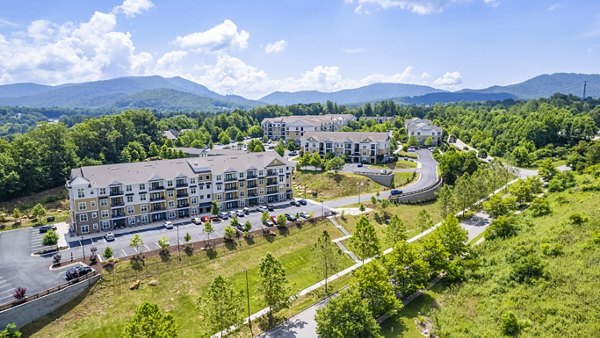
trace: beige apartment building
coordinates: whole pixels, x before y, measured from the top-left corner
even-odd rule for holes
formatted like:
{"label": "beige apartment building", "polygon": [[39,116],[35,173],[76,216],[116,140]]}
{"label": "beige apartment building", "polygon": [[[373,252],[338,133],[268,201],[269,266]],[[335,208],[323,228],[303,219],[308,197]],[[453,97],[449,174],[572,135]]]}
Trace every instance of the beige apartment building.
{"label": "beige apartment building", "polygon": [[374,163],[385,163],[390,159],[391,151],[390,145],[391,139],[389,133],[383,132],[307,132],[302,136],[301,143],[301,151],[323,155],[331,153],[344,158],[351,162]]}
{"label": "beige apartment building", "polygon": [[272,140],[276,140],[283,139],[287,141],[292,139],[298,145],[300,145],[301,139],[305,132],[326,131],[336,131],[347,124],[351,121],[357,120],[352,114],[328,114],[324,115],[316,115],[288,116],[273,118],[267,118],[260,122],[265,136]]}
{"label": "beige apartment building", "polygon": [[210,213],[213,199],[222,210],[238,209],[262,204],[284,202],[293,198],[291,186],[292,174],[294,164],[286,160],[274,152],[263,152],[220,156],[90,166],[72,169],[70,178],[66,184],[68,191],[71,214],[71,231],[78,234],[101,232],[122,227],[135,226],[160,221],[191,217]]}
{"label": "beige apartment building", "polygon": [[425,119],[416,118],[413,118],[405,120],[405,128],[409,137],[413,137],[413,135],[422,146],[427,138],[431,137],[433,145],[439,145],[441,142],[442,132],[442,128],[432,124],[431,120]]}

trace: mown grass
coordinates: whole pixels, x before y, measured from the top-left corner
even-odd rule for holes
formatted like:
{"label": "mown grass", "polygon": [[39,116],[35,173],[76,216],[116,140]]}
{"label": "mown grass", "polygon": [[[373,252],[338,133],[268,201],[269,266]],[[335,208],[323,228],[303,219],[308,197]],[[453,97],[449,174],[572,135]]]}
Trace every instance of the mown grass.
{"label": "mown grass", "polygon": [[[598,336],[600,325],[598,318],[600,311],[600,290],[597,286],[600,274],[600,192],[583,192],[576,187],[569,191],[549,195],[552,214],[535,218],[528,209],[517,216],[519,232],[517,236],[506,239],[488,239],[476,248],[481,264],[466,282],[438,291],[420,301],[407,306],[399,315],[384,322],[382,333],[388,337],[402,336],[419,337],[415,322],[424,318],[434,324],[434,334],[440,336],[489,337],[503,336],[502,325],[502,315],[510,311],[515,314],[521,326],[521,336],[546,337]],[[516,265],[515,258],[523,256],[535,256],[540,258],[543,266],[543,277],[524,282],[517,282],[512,276]],[[576,225],[568,218],[573,214],[582,215],[586,221],[581,225]],[[397,330],[398,326],[404,328],[400,334]],[[394,332],[389,327],[395,327]]]}
{"label": "mown grass", "polygon": [[338,173],[315,171],[297,171],[294,173],[293,184],[294,194],[298,197],[304,197],[306,192],[306,198],[313,198],[327,200],[356,195],[359,193],[359,185],[361,193],[371,193],[386,189],[385,187],[363,176],[347,173]]}
{"label": "mown grass", "polygon": [[[120,335],[124,326],[141,302],[148,301],[156,303],[163,309],[173,314],[179,326],[179,334],[183,337],[204,337],[214,333],[208,331],[197,307],[197,299],[203,295],[214,278],[218,275],[222,275],[233,280],[237,289],[245,290],[245,272],[247,268],[250,283],[251,309],[252,314],[265,307],[258,290],[257,266],[266,253],[270,252],[281,260],[286,269],[292,295],[322,279],[320,273],[312,268],[310,249],[324,229],[337,238],[341,233],[326,220],[315,225],[306,224],[302,229],[292,228],[287,234],[277,236],[274,240],[261,237],[255,239],[253,244],[249,244],[242,240],[234,247],[220,247],[216,252],[216,258],[210,259],[205,252],[197,252],[190,256],[182,255],[182,262],[177,261],[175,256],[165,263],[158,257],[149,257],[143,270],[135,271],[129,262],[119,262],[112,273],[106,274],[101,281],[94,285],[86,296],[68,304],[60,318],[49,316],[24,328],[24,334],[42,337],[56,336],[67,337],[115,337]],[[129,284],[138,278],[143,282],[139,290],[129,291]],[[344,258],[344,268],[353,264],[349,258]],[[160,283],[156,286],[149,286],[148,282],[154,279]]]}
{"label": "mown grass", "polygon": [[401,159],[400,159],[395,162],[382,164],[369,164],[370,167],[378,167],[390,169],[408,169],[415,168],[417,167],[417,163],[413,161]]}
{"label": "mown grass", "polygon": [[[439,209],[439,205],[438,201],[425,204],[415,205],[390,204],[384,211],[379,205],[375,206],[369,202],[365,201],[365,206],[375,210],[365,214],[375,228],[379,239],[383,241],[387,227],[386,219],[396,215],[406,224],[408,237],[414,236],[427,229],[419,229],[417,224],[418,213],[422,210],[426,210],[429,214],[433,222],[436,223],[441,220]],[[360,216],[348,215],[341,216],[336,220],[352,234],[356,228],[356,224]]]}

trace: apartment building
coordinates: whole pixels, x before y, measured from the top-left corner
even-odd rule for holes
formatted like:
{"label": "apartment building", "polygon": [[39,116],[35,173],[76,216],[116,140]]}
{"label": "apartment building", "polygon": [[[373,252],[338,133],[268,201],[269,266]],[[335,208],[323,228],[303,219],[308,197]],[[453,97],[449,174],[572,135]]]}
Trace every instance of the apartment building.
{"label": "apartment building", "polygon": [[325,115],[314,115],[292,116],[288,116],[273,118],[266,118],[261,123],[264,135],[273,140],[285,139],[286,141],[293,140],[300,146],[301,139],[305,132],[326,131],[336,131],[347,124],[351,121],[357,120],[352,114],[327,114]]}
{"label": "apartment building", "polygon": [[441,141],[442,133],[442,128],[440,127],[434,126],[430,120],[417,118],[412,118],[405,121],[405,128],[409,137],[413,136],[417,139],[420,144],[424,144],[425,140],[431,136],[434,145],[439,145]]}
{"label": "apartment building", "polygon": [[223,156],[219,156],[90,166],[72,169],[70,178],[66,184],[68,191],[71,214],[71,230],[78,234],[101,232],[117,228],[139,225],[166,220],[191,217],[210,213],[213,200],[217,202],[221,210],[228,210],[290,200],[293,196],[291,186],[293,164],[274,152],[263,152]]}
{"label": "apartment building", "polygon": [[301,151],[323,155],[331,153],[344,158],[351,162],[374,163],[383,163],[389,161],[391,149],[390,146],[391,138],[389,133],[383,132],[307,132],[302,136],[301,143]]}

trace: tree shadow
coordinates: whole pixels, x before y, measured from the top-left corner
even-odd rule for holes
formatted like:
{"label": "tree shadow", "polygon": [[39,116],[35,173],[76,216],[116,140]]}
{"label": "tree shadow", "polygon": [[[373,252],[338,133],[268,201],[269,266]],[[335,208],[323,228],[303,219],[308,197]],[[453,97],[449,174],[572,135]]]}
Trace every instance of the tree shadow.
{"label": "tree shadow", "polygon": [[145,262],[143,258],[137,257],[135,257],[131,259],[130,262],[132,269],[136,271],[140,271],[144,269],[145,267]]}
{"label": "tree shadow", "polygon": [[204,248],[208,258],[212,260],[213,259],[217,258],[217,251],[212,247],[211,247]]}
{"label": "tree shadow", "polygon": [[161,251],[159,254],[160,257],[163,262],[168,262],[172,259],[171,258],[170,252],[162,250]]}
{"label": "tree shadow", "polygon": [[278,229],[279,235],[284,236],[284,237],[288,235],[289,233],[289,229],[286,227],[278,227]]}
{"label": "tree shadow", "polygon": [[271,234],[268,232],[263,232],[263,237],[267,242],[271,243],[275,240],[275,236]]}
{"label": "tree shadow", "polygon": [[184,250],[185,253],[189,256],[193,255],[194,251],[194,249],[192,245],[186,245],[185,249]]}
{"label": "tree shadow", "polygon": [[249,235],[245,237],[245,242],[246,240],[247,245],[251,245],[255,244],[255,243],[254,239],[252,235]]}
{"label": "tree shadow", "polygon": [[225,242],[225,246],[228,250],[232,251],[237,249],[238,243],[236,241],[232,240],[226,240]]}

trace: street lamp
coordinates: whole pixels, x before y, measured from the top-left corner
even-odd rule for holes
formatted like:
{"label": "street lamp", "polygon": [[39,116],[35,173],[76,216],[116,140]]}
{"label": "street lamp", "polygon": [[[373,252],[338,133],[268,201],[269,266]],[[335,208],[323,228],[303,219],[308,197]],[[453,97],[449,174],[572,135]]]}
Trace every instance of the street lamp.
{"label": "street lamp", "polygon": [[178,259],[181,260],[180,251],[180,247],[179,230],[179,225],[176,226],[177,230],[177,241],[178,255]]}
{"label": "street lamp", "polygon": [[247,303],[248,313],[248,322],[251,333],[252,331],[251,316],[250,307],[250,303],[249,284],[248,275],[248,271],[247,269],[245,270],[246,284]]}
{"label": "street lamp", "polygon": [[84,244],[84,240],[83,236],[81,236],[80,243],[82,247],[83,261],[85,261],[85,253]]}

